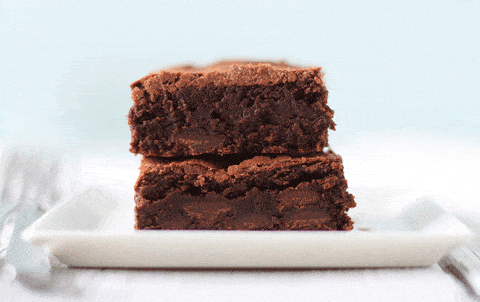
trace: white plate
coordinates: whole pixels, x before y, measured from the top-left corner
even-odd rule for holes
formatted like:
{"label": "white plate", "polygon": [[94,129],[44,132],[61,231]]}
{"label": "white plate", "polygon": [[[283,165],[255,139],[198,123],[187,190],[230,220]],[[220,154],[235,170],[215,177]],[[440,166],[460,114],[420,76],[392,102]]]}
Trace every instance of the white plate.
{"label": "white plate", "polygon": [[183,268],[287,268],[428,266],[436,262],[449,251],[472,238],[472,232],[454,217],[427,199],[421,199],[413,204],[394,219],[389,221],[375,220],[366,221],[356,220],[355,230],[350,232],[334,231],[195,231],[180,230],[133,231],[133,207],[131,203],[120,202],[104,190],[91,189],[79,195],[70,202],[58,206],[46,214],[24,232],[24,239],[45,249],[66,264],[73,266],[102,267],[148,267]]}

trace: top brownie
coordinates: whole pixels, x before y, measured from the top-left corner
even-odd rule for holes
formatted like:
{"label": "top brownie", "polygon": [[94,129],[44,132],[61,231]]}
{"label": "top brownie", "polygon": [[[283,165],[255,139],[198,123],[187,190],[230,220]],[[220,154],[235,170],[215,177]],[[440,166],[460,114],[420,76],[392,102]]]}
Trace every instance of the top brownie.
{"label": "top brownie", "polygon": [[163,70],[149,75],[131,84],[133,105],[127,118],[132,132],[131,152],[148,156],[172,157],[205,154],[217,154],[221,155],[237,153],[257,154],[268,153],[281,153],[295,156],[322,151],[328,144],[328,129],[334,130],[335,124],[332,120],[333,112],[327,105],[328,92],[323,82],[321,68],[299,68],[280,63],[238,62],[222,62],[201,68],[186,66]]}

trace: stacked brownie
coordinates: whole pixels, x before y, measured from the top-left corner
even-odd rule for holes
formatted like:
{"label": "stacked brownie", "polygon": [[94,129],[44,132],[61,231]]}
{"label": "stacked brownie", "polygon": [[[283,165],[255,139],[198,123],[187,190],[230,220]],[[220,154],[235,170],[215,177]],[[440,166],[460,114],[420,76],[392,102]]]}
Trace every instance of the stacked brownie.
{"label": "stacked brownie", "polygon": [[144,77],[131,85],[134,104],[128,116],[132,133],[131,152],[143,155],[139,177],[135,186],[135,199],[136,229],[213,229],[236,230],[351,230],[354,224],[345,212],[356,205],[353,196],[346,191],[347,185],[343,172],[342,158],[328,150],[328,129],[334,130],[333,112],[327,105],[327,92],[322,77],[321,68],[297,68],[281,63],[221,62],[202,68],[187,66],[164,70]]}

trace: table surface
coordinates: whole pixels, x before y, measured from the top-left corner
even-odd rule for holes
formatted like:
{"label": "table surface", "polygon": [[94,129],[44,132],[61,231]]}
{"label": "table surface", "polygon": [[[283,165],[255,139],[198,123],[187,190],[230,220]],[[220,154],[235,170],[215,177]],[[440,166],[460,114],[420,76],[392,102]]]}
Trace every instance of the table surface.
{"label": "table surface", "polygon": [[169,270],[75,269],[64,269],[54,273],[51,285],[41,288],[21,286],[17,283],[0,285],[3,301],[152,301],[156,300],[167,301],[295,301],[339,300],[360,301],[440,301],[473,301],[462,288],[436,265],[428,268],[336,270],[264,271],[236,270],[197,271]]}
{"label": "table surface", "polygon": [[[212,1],[193,3],[187,1],[103,2],[0,2],[0,148],[7,149],[18,146],[35,150],[47,150],[63,157],[75,177],[68,181],[72,188],[100,184],[121,190],[131,189],[138,173],[138,158],[128,153],[130,131],[125,118],[131,104],[129,84],[158,68],[184,63],[206,64],[221,59],[285,60],[295,64],[323,67],[329,95],[329,104],[335,111],[336,132],[331,131],[329,139],[332,149],[343,157],[350,192],[357,196],[358,207],[351,211],[366,216],[374,210],[385,214],[409,200],[428,195],[475,230],[480,230],[480,158],[480,59],[480,1],[440,1],[431,2],[343,1],[328,3],[306,1],[286,2]],[[242,300],[295,300],[408,301],[473,301],[462,285],[438,267],[394,269],[284,270],[141,270],[68,268],[58,265],[53,268],[50,281],[42,285],[19,279],[10,280],[8,267],[1,267],[0,301],[66,301],[209,300],[235,301]],[[385,191],[397,193],[398,198],[385,203],[382,198]]]}

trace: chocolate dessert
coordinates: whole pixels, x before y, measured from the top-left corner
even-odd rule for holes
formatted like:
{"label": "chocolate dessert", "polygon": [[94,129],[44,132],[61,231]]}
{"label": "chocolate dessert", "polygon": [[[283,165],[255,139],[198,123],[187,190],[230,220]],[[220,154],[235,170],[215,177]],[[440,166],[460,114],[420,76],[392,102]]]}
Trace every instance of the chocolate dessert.
{"label": "chocolate dessert", "polygon": [[173,68],[150,74],[131,85],[134,104],[129,113],[128,118],[132,133],[131,152],[143,155],[139,177],[135,185],[135,229],[198,229],[221,230],[352,230],[353,223],[346,213],[355,204],[353,195],[347,192],[347,182],[344,177],[342,158],[330,151],[324,153],[324,148],[328,146],[328,129],[334,130],[333,112],[327,105],[327,91],[324,85],[320,68],[299,68],[280,63],[234,62],[222,62],[201,68],[188,66]]}
{"label": "chocolate dessert", "polygon": [[328,129],[334,129],[335,125],[332,120],[333,112],[327,105],[327,92],[322,77],[321,68],[295,68],[282,64],[270,64],[254,63],[248,64],[223,62],[203,68],[186,67],[166,70],[151,74],[131,84],[134,104],[129,113],[128,118],[132,133],[131,152],[148,156],[158,156],[165,157],[207,154],[253,154],[272,153],[298,155],[319,152],[328,145]]}
{"label": "chocolate dessert", "polygon": [[208,156],[183,160],[168,160],[151,157],[143,158],[140,170],[140,176],[135,186],[137,229],[231,229],[270,230],[352,230],[352,222],[344,212],[355,205],[353,196],[346,192],[347,183],[344,177],[341,157],[332,153],[308,157],[294,157],[282,155],[259,156],[249,159],[231,155],[219,156]]}

